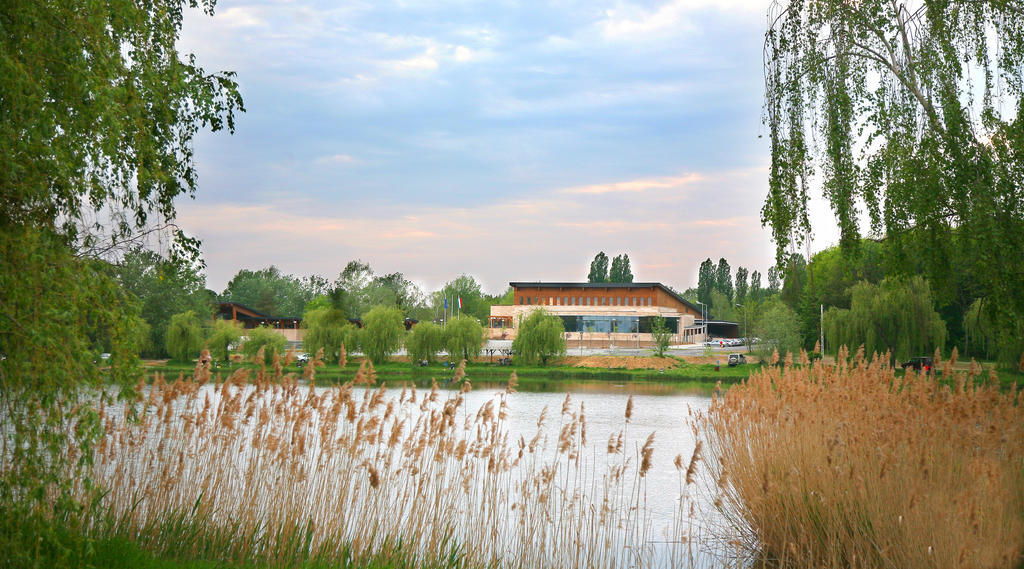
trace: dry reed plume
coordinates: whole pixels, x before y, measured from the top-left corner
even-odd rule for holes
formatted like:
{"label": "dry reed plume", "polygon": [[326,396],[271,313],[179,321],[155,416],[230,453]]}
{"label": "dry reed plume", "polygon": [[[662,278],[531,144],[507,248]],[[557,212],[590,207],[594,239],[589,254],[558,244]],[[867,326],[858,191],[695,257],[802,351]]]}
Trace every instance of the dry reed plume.
{"label": "dry reed plume", "polygon": [[[585,410],[567,397],[558,420],[558,440],[548,443],[543,412],[532,437],[509,437],[507,392],[497,393],[474,412],[465,408],[466,379],[462,390],[441,396],[435,383],[429,394],[403,389],[398,397],[375,384],[375,372],[364,362],[353,383],[331,388],[300,387],[294,377],[259,373],[252,381],[242,372],[207,386],[181,378],[169,384],[160,375],[136,407],[141,410],[139,421],[105,415],[107,435],[96,455],[96,480],[110,490],[103,500],[121,530],[149,549],[184,557],[210,555],[211,548],[226,561],[263,560],[280,564],[295,560],[298,551],[310,558],[333,560],[347,555],[368,556],[399,542],[424,565],[458,550],[463,567],[618,567],[651,565],[643,477],[651,467],[654,435],[632,457],[623,451],[623,432],[610,435],[608,449],[587,447]],[[168,519],[193,525],[210,538],[181,543],[166,532]],[[657,563],[679,565],[688,559],[676,551]],[[320,353],[308,367],[312,378]]]}
{"label": "dry reed plume", "polygon": [[808,365],[806,354],[800,355],[801,367],[793,367],[789,356],[784,367],[766,367],[715,401],[701,423],[708,454],[706,484],[719,487],[717,503],[744,537],[735,543],[771,566],[797,567],[950,568],[1012,568],[1021,566],[1024,538],[1024,410],[1019,393],[1000,391],[996,382],[981,383],[980,367],[972,364],[970,374],[952,375],[952,365],[942,366],[953,386],[943,385],[935,375],[909,373],[897,378],[887,355],[868,361],[861,351],[851,360],[843,350],[836,366]]}

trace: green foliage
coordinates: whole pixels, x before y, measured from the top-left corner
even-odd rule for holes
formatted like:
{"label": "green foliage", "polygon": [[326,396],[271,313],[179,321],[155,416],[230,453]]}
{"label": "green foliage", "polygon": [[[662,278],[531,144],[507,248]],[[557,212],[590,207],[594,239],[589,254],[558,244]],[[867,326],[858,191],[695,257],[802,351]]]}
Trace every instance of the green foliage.
{"label": "green foliage", "polygon": [[286,317],[295,317],[301,315],[307,302],[313,299],[314,292],[306,288],[300,278],[284,274],[273,265],[264,269],[253,271],[245,269],[239,271],[228,284],[226,289],[220,297],[221,301],[237,303],[271,316]]}
{"label": "green foliage", "polygon": [[406,332],[403,323],[404,315],[398,307],[377,306],[362,316],[363,328],[360,334],[360,343],[362,350],[371,360],[375,365],[384,364],[389,356],[400,348]]}
{"label": "green foliage", "polygon": [[[103,225],[116,239],[156,221],[174,219],[174,198],[196,190],[196,173],[192,164],[192,140],[200,127],[234,129],[234,111],[244,109],[231,73],[209,73],[195,65],[194,56],[180,57],[176,47],[184,12],[181,0],[157,0],[150,3],[77,1],[61,2],[3,2],[0,7],[0,76],[3,82],[0,127],[0,177],[4,206],[0,210],[0,226],[29,225],[44,227],[62,224],[59,232],[69,235],[101,229],[90,214],[101,207],[112,214],[112,222]],[[86,237],[85,246],[99,243]],[[205,3],[210,14],[214,2]]]}
{"label": "green foliage", "polygon": [[427,361],[434,364],[437,360],[437,355],[445,346],[444,329],[428,320],[415,325],[406,338],[405,345],[410,358],[414,361]]}
{"label": "green foliage", "polygon": [[[720,258],[714,274],[715,282],[714,289],[722,293],[726,300],[726,305],[731,305],[733,297],[733,288],[731,271],[731,267],[725,258]],[[722,308],[724,305],[716,305],[716,308]]]}
{"label": "green foliage", "polygon": [[711,259],[707,258],[701,264],[699,268],[697,294],[697,300],[702,303],[710,307],[712,302],[711,293],[716,287],[716,281],[715,266]]}
{"label": "green foliage", "polygon": [[342,311],[335,308],[328,307],[315,309],[307,312],[301,325],[305,330],[303,337],[303,350],[313,355],[323,348],[325,361],[338,361],[340,357],[340,350],[343,343],[347,352],[356,350],[358,346],[358,332],[356,327],[349,322]]}
{"label": "green foliage", "polygon": [[735,295],[734,300],[738,303],[743,303],[746,299],[748,291],[748,270],[743,267],[738,267],[735,276]]}
{"label": "green foliage", "polygon": [[655,345],[655,354],[660,357],[664,356],[671,341],[672,334],[666,323],[664,318],[660,316],[656,316],[652,321],[651,328],[651,332]]}
{"label": "green foliage", "polygon": [[265,326],[260,326],[246,331],[246,336],[241,348],[242,353],[251,358],[255,356],[261,348],[264,348],[264,363],[268,365],[272,363],[274,354],[280,354],[284,351],[287,344],[287,340],[284,336],[273,329]]}
{"label": "green foliage", "polygon": [[156,253],[145,249],[136,248],[126,252],[120,261],[111,266],[111,270],[124,289],[139,299],[142,318],[151,326],[151,336],[146,343],[153,350],[139,349],[153,356],[165,355],[165,334],[172,315],[192,310],[202,318],[212,317],[213,309],[205,290],[205,281],[201,265],[182,258],[165,259]]}
{"label": "green foliage", "polygon": [[617,283],[629,283],[633,282],[633,275],[631,270],[629,257],[626,253],[615,257],[612,261],[608,277],[608,282]]}
{"label": "green foliage", "polygon": [[730,303],[728,299],[721,291],[713,290],[711,293],[711,301],[714,308],[711,314],[712,319],[730,321],[736,321],[736,308]]}
{"label": "green foliage", "polygon": [[601,250],[595,257],[591,263],[588,278],[588,283],[599,283],[608,282],[609,261],[607,255]]}
{"label": "green foliage", "polygon": [[[80,404],[84,392],[93,398],[106,382],[114,382],[123,398],[132,398],[139,371],[134,343],[140,327],[136,304],[109,275],[101,263],[75,257],[62,237],[46,230],[1,227],[0,232],[0,409],[0,430],[3,434],[3,452],[0,456],[0,553],[0,565],[17,563],[26,566],[73,566],[88,545],[87,540],[64,541],[54,520],[77,525],[84,507],[75,488],[91,488],[88,467],[92,464],[92,446],[103,433],[102,421],[93,407]],[[105,363],[98,360],[97,339],[101,338],[112,355]]]}
{"label": "green foliage", "polygon": [[933,308],[933,299],[929,283],[918,275],[909,279],[895,278],[885,278],[879,286],[863,281],[851,287],[851,304],[849,309],[830,308],[824,315],[824,328],[827,346],[834,350],[844,345],[854,349],[863,344],[868,354],[891,352],[891,356],[900,362],[914,356],[931,355],[937,347],[943,346],[946,334],[945,324]]}
{"label": "green foliage", "polygon": [[[480,285],[472,276],[464,274],[447,283],[434,297],[434,307],[443,306],[443,300],[447,297],[449,305],[449,314],[461,314],[470,315],[482,321],[486,320],[489,316],[489,309],[492,302],[485,298]],[[462,302],[462,309],[457,308],[458,300],[461,296]]]}
{"label": "green foliage", "polygon": [[[1024,198],[1020,191],[1024,166],[1024,83],[1020,71],[1024,62],[1024,39],[1019,2],[976,2],[969,0],[927,3],[912,12],[884,0],[849,2],[837,0],[796,0],[775,6],[765,40],[766,118],[772,149],[769,188],[761,220],[772,227],[779,262],[809,233],[808,190],[820,180],[839,225],[843,258],[856,259],[863,231],[884,236],[892,275],[924,275],[928,280],[949,328],[958,340],[965,311],[979,297],[992,322],[1007,332],[999,337],[1009,354],[1022,340],[1016,324],[1024,320],[1024,254]],[[870,228],[859,227],[861,205],[867,210]]]}
{"label": "green foliage", "polygon": [[796,313],[777,297],[766,302],[754,326],[756,336],[760,337],[761,341],[757,346],[756,353],[761,357],[762,361],[768,361],[774,350],[778,350],[780,357],[784,357],[787,352],[798,353],[802,344],[799,325]]}
{"label": "green foliage", "polygon": [[484,341],[484,331],[479,321],[472,316],[460,315],[446,323],[444,330],[445,345],[450,357],[456,360],[464,359],[471,362],[479,354]]}
{"label": "green foliage", "polygon": [[173,315],[167,328],[165,335],[166,350],[174,360],[187,361],[199,356],[204,343],[203,324],[192,310]]}
{"label": "green foliage", "polygon": [[512,346],[516,358],[527,364],[539,363],[546,366],[550,359],[565,355],[566,350],[564,325],[560,317],[549,314],[540,308],[529,313],[519,324],[517,334]]}
{"label": "green foliage", "polygon": [[230,346],[238,344],[243,334],[243,330],[240,324],[229,320],[219,319],[215,321],[207,341],[212,357],[217,360],[225,362],[229,361],[229,354]]}

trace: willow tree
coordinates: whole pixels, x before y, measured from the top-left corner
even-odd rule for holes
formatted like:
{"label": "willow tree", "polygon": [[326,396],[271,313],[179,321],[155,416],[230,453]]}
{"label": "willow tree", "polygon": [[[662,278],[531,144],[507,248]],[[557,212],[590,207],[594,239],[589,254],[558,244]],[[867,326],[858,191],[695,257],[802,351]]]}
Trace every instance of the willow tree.
{"label": "willow tree", "polygon": [[911,357],[931,354],[945,342],[946,332],[945,324],[933,307],[932,293],[928,282],[919,275],[908,279],[898,278],[887,278],[877,285],[862,280],[850,288],[851,300],[850,309],[830,308],[823,316],[823,322],[826,344],[836,351],[842,344],[854,349],[862,344],[868,354],[889,352],[895,360],[905,360]]}
{"label": "willow tree", "polygon": [[[975,298],[984,298],[992,319],[1006,326],[1024,318],[1024,221],[1024,47],[1024,5],[1012,0],[955,0],[900,3],[893,0],[794,0],[772,4],[764,48],[766,88],[765,115],[772,151],[769,191],[762,210],[762,222],[771,227],[779,259],[804,242],[812,229],[808,213],[809,187],[819,184],[837,219],[844,255],[855,256],[861,232],[884,236],[897,266],[910,273],[921,269],[945,297],[959,296],[964,309]],[[963,274],[971,275],[972,284],[966,292],[956,281]],[[867,227],[862,227],[861,212],[866,212]]]}

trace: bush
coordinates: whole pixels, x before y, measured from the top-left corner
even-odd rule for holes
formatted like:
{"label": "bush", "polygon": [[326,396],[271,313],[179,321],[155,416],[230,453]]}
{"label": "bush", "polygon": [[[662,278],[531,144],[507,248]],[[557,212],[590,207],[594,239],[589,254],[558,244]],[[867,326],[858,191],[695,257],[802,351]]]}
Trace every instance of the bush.
{"label": "bush", "polygon": [[394,307],[377,306],[362,316],[363,328],[360,334],[360,344],[364,353],[370,358],[373,363],[379,365],[386,362],[388,356],[395,352],[401,347],[405,332],[403,323],[404,315],[400,308]]}
{"label": "bush", "polygon": [[425,360],[432,364],[436,361],[437,355],[444,347],[444,330],[431,322],[421,322],[414,326],[406,338],[406,348],[410,358],[415,362]]}
{"label": "bush", "polygon": [[664,357],[666,351],[671,341],[672,334],[667,326],[664,318],[660,316],[656,316],[653,320],[651,331],[655,346],[655,354],[660,357]]}
{"label": "bush", "polygon": [[264,348],[264,363],[268,365],[273,362],[273,356],[275,353],[279,354],[284,351],[287,341],[284,336],[265,326],[261,326],[248,331],[247,338],[242,346],[242,352],[248,357],[253,357],[258,353],[261,348]]}
{"label": "bush", "polygon": [[528,364],[539,362],[543,365],[547,365],[548,361],[555,357],[564,356],[566,352],[564,325],[559,317],[547,313],[541,309],[537,309],[521,320],[513,346],[516,359]]}
{"label": "bush", "polygon": [[887,361],[866,362],[862,349],[850,364],[843,347],[836,367],[826,365],[766,367],[752,374],[747,382],[731,387],[702,422],[702,433],[709,447],[709,479],[719,481],[717,504],[748,547],[763,559],[777,559],[785,567],[1014,567],[1024,551],[1024,420],[1014,392],[1001,392],[997,383],[963,389],[974,377],[955,377],[955,390],[941,385],[936,377],[910,372],[900,379]]}
{"label": "bush", "polygon": [[481,324],[474,316],[460,315],[447,323],[444,330],[445,344],[450,357],[455,361],[463,359],[470,361],[479,354],[484,341],[484,333]]}

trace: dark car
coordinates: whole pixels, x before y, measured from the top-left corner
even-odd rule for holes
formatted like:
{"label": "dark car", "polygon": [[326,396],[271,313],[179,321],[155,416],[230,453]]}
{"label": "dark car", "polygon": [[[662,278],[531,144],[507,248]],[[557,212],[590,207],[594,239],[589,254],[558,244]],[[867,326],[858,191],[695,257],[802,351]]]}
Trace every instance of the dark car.
{"label": "dark car", "polygon": [[912,368],[917,371],[922,371],[928,372],[932,370],[933,366],[933,361],[931,357],[915,357],[901,364],[902,368],[905,370],[909,368]]}

